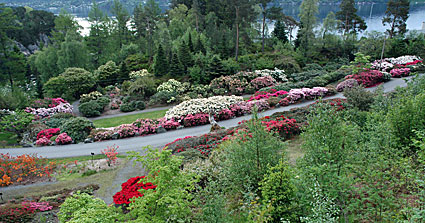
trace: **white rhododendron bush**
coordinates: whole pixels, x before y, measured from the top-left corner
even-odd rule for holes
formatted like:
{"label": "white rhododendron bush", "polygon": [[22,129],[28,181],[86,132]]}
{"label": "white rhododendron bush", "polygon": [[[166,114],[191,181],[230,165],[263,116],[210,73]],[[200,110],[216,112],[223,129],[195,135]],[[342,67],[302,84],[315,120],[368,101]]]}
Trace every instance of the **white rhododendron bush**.
{"label": "white rhododendron bush", "polygon": [[215,97],[196,99],[189,100],[181,103],[168,110],[165,116],[167,119],[178,118],[191,114],[208,113],[212,112],[217,113],[225,109],[229,109],[231,105],[240,103],[245,102],[241,96],[213,96]]}

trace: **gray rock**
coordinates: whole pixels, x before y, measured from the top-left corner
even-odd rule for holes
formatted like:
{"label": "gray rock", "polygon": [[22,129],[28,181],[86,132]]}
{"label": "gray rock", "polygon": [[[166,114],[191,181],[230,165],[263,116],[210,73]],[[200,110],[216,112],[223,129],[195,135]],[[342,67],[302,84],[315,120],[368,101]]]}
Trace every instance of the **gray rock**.
{"label": "gray rock", "polygon": [[156,128],[156,133],[163,133],[167,132],[165,128],[161,126],[158,126],[157,130]]}
{"label": "gray rock", "polygon": [[141,133],[137,132],[135,133],[135,137],[137,137],[141,135],[139,134]]}
{"label": "gray rock", "polygon": [[29,144],[25,143],[26,144],[22,144],[22,147],[27,148],[33,147],[33,144]]}
{"label": "gray rock", "polygon": [[92,138],[88,138],[84,140],[84,143],[93,143],[93,139]]}
{"label": "gray rock", "polygon": [[113,133],[115,134],[112,134],[111,138],[114,140],[115,140],[119,138],[119,134],[117,133]]}
{"label": "gray rock", "polygon": [[181,125],[176,128],[177,130],[185,128],[183,127],[185,126]]}

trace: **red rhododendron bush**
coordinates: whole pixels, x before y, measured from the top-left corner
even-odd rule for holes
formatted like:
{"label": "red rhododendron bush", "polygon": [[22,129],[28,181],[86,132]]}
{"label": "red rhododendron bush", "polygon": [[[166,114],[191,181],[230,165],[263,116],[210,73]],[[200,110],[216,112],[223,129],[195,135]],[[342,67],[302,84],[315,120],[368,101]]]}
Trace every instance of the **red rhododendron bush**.
{"label": "red rhododendron bush", "polygon": [[142,182],[145,177],[146,176],[137,176],[139,177],[135,177],[131,178],[126,182],[121,185],[121,191],[117,192],[113,197],[113,200],[115,204],[130,204],[132,198],[142,197],[144,195],[138,190],[142,189],[147,190],[156,188],[156,186],[151,183],[144,183]]}
{"label": "red rhododendron bush", "polygon": [[346,79],[353,79],[357,80],[359,84],[361,84],[366,87],[371,87],[383,82],[384,80],[384,78],[383,73],[377,70],[368,70],[366,71],[361,72],[358,74],[348,75],[347,74]]}

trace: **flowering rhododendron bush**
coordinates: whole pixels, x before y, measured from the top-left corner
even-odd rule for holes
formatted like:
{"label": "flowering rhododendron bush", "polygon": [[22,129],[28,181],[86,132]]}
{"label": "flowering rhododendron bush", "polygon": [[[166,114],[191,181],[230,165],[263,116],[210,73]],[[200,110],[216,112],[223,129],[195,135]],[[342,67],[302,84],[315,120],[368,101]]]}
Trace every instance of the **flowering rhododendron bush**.
{"label": "flowering rhododendron bush", "polygon": [[337,85],[336,90],[339,92],[343,91],[346,88],[351,88],[357,86],[358,86],[358,81],[354,79],[348,79],[343,81]]}
{"label": "flowering rhododendron bush", "polygon": [[44,138],[46,138],[50,140],[53,136],[58,135],[60,132],[60,128],[50,128],[52,129],[47,129],[40,131],[37,135],[37,139]]}
{"label": "flowering rhododendron bush", "polygon": [[282,116],[274,118],[267,116],[261,121],[261,122],[264,127],[265,125],[266,130],[270,132],[277,132],[281,138],[286,139],[288,139],[300,133],[300,127],[296,121],[295,119],[289,119]]}
{"label": "flowering rhododendron bush", "polygon": [[59,134],[57,138],[56,137],[55,142],[59,145],[64,145],[72,143],[72,139],[71,137],[66,134],[68,133],[63,133]]}
{"label": "flowering rhododendron bush", "polygon": [[409,76],[410,72],[411,72],[410,68],[402,68],[398,69],[392,69],[390,72],[391,76],[394,78],[406,77]]}
{"label": "flowering rhododendron bush", "polygon": [[262,77],[258,77],[251,81],[250,84],[257,90],[261,89],[261,88],[273,86],[277,84],[277,82],[273,77],[269,76],[266,76]]}
{"label": "flowering rhododendron bush", "polygon": [[242,97],[238,96],[214,96],[214,97],[198,99],[194,99],[180,103],[179,105],[175,106],[167,111],[165,117],[168,119],[178,118],[177,119],[190,114],[195,115],[193,114],[203,113],[208,114],[212,112],[216,113],[224,109],[229,109],[231,105],[240,103],[244,101]]}
{"label": "flowering rhododendron bush", "polygon": [[211,89],[216,90],[222,89],[226,95],[227,94],[242,95],[245,91],[249,84],[247,80],[245,78],[241,78],[237,75],[232,75],[230,76],[222,76],[218,78],[213,79],[210,84]]}
{"label": "flowering rhododendron bush", "polygon": [[60,103],[54,107],[44,108],[36,108],[28,107],[24,110],[28,113],[30,113],[39,117],[42,118],[53,116],[54,114],[61,113],[72,113],[73,109],[72,105],[69,103]]}
{"label": "flowering rhododendron bush", "polygon": [[143,183],[142,180],[146,177],[144,176],[139,176],[131,178],[121,185],[121,191],[117,192],[113,197],[113,200],[115,204],[130,204],[132,198],[142,197],[143,195],[139,190],[143,189],[145,190],[154,189],[157,187],[151,183]]}
{"label": "flowering rhododendron bush", "polygon": [[288,96],[291,100],[293,102],[304,99],[312,99],[326,96],[329,91],[327,88],[321,87],[315,87],[311,89],[309,88],[295,89],[291,89],[288,94]]}
{"label": "flowering rhododendron bush", "polygon": [[358,83],[361,84],[366,87],[371,87],[383,82],[384,78],[383,73],[377,70],[367,70],[369,71],[364,71],[359,73],[359,74],[348,75],[347,74],[346,79],[353,79],[357,80]]}
{"label": "flowering rhododendron bush", "polygon": [[50,175],[56,166],[56,162],[49,162],[45,159],[38,157],[35,155],[23,155],[14,157],[7,154],[0,153],[0,186],[7,186],[11,184],[15,184],[24,183],[35,178],[50,177]]}
{"label": "flowering rhododendron bush", "polygon": [[253,96],[252,95],[248,101],[264,99],[267,99],[271,97],[278,97],[283,96],[288,94],[288,92],[286,91],[280,90],[278,91],[274,89],[271,89],[272,93],[265,91],[257,91]]}
{"label": "flowering rhododendron bush", "polygon": [[274,68],[274,70],[265,69],[263,70],[255,70],[254,73],[260,77],[269,76],[270,76],[276,80],[280,82],[287,82],[288,80],[284,70],[281,70],[277,68]]}
{"label": "flowering rhododendron bush", "polygon": [[45,99],[41,99],[34,101],[31,105],[31,107],[36,109],[39,108],[52,108],[57,106],[62,103],[68,103],[67,101],[61,98],[43,98]]}

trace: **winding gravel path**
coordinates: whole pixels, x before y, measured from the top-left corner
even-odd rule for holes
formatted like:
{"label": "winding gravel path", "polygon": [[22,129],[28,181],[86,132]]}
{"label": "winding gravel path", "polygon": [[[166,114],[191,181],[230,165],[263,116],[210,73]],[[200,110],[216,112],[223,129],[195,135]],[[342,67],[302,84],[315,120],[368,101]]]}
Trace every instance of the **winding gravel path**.
{"label": "winding gravel path", "polygon": [[[88,144],[77,144],[58,146],[23,148],[10,148],[0,149],[0,153],[8,153],[14,156],[25,154],[31,154],[35,153],[41,156],[49,158],[71,157],[90,155],[91,151],[96,154],[100,154],[100,151],[111,145],[115,144],[119,146],[119,153],[124,153],[128,151],[142,151],[142,147],[150,145],[156,148],[162,147],[173,140],[187,136],[198,136],[209,132],[211,126],[209,125],[208,125],[194,127],[181,129],[160,134],[155,134],[147,136],[130,138],[108,141],[97,142]],[[271,115],[276,112],[287,111],[293,108],[299,107],[303,107],[315,102],[315,100],[312,100],[293,105],[272,109],[259,114],[263,116]],[[400,79],[393,79],[390,81],[382,84],[386,93],[392,91],[397,87],[403,87],[407,86],[405,79],[410,79],[408,78],[404,78]],[[227,128],[236,126],[240,121],[250,119],[250,115],[244,116],[228,120],[218,122],[219,125]],[[343,98],[343,94],[339,93],[330,97],[326,97],[326,99],[337,98]],[[370,88],[368,90],[372,91],[378,87]]]}

